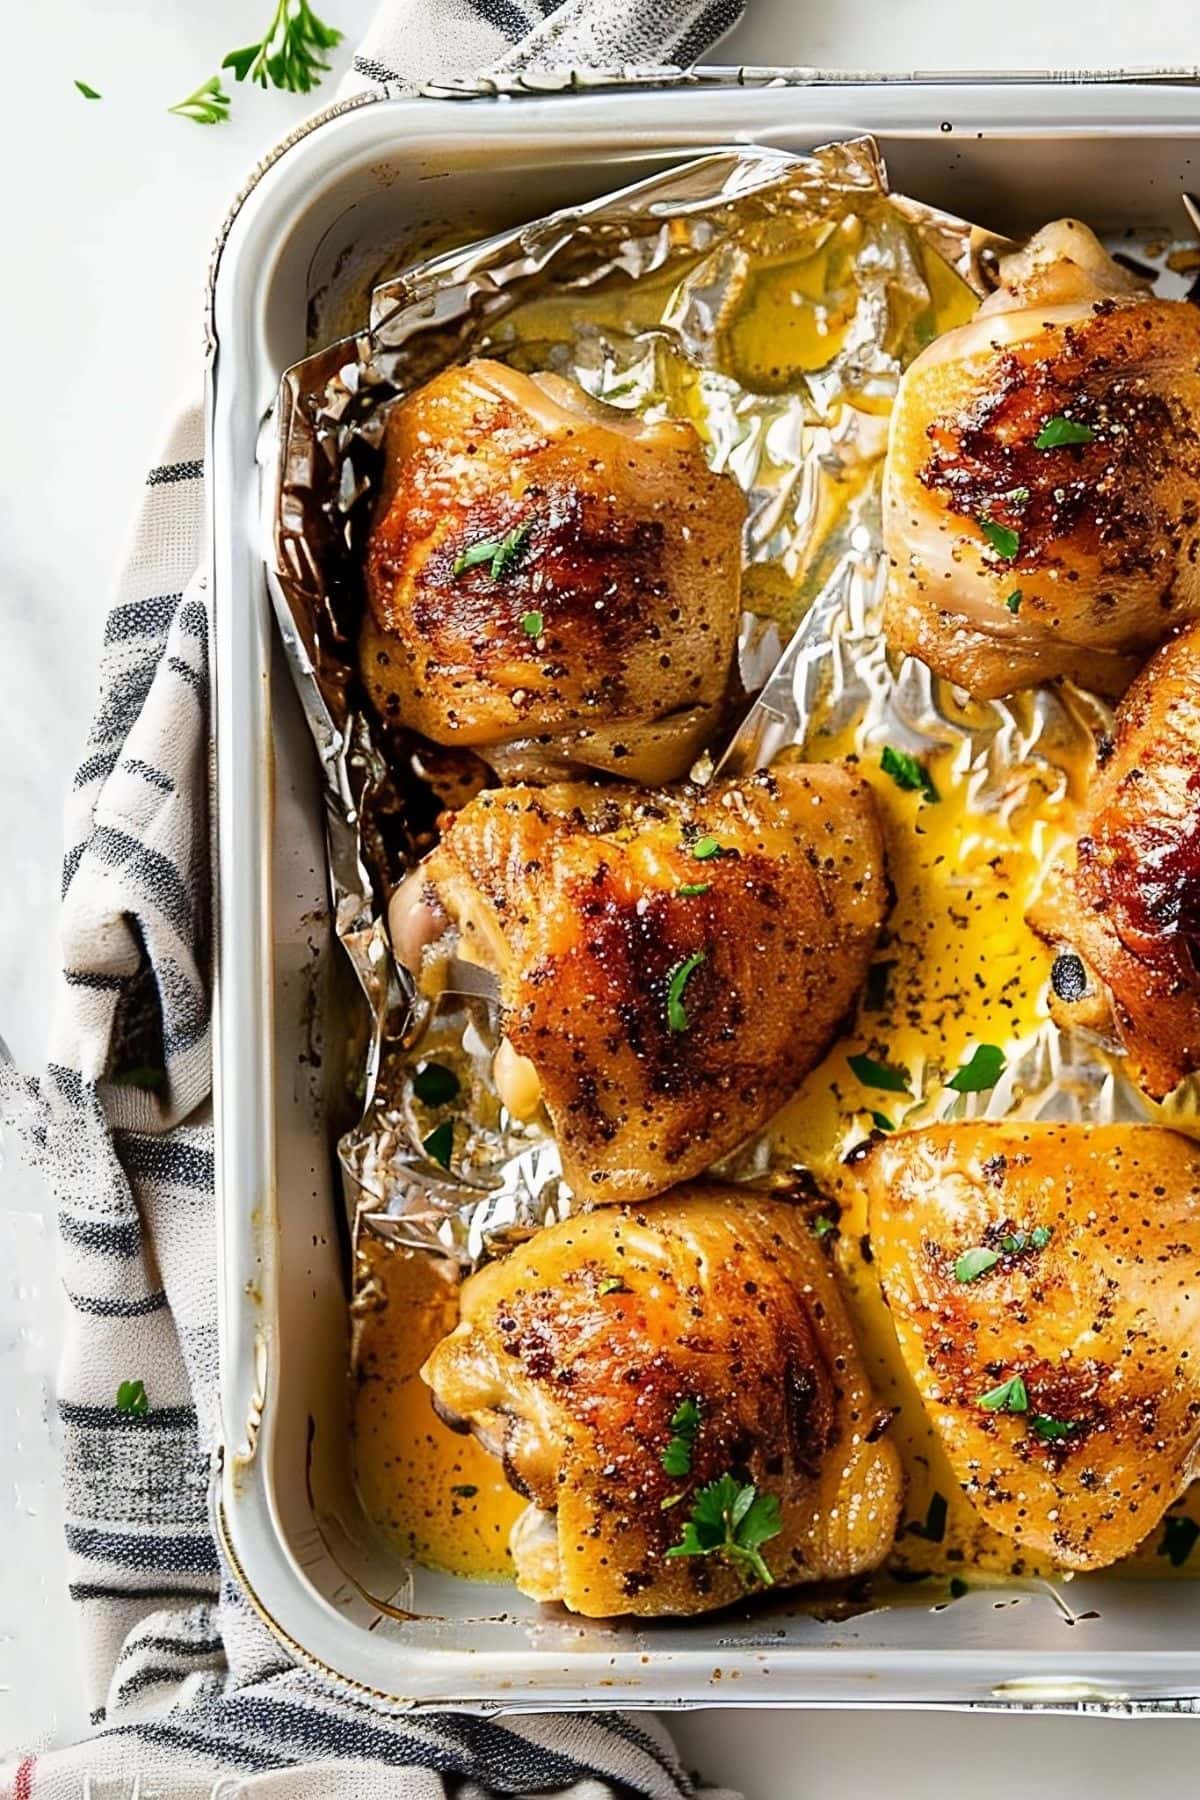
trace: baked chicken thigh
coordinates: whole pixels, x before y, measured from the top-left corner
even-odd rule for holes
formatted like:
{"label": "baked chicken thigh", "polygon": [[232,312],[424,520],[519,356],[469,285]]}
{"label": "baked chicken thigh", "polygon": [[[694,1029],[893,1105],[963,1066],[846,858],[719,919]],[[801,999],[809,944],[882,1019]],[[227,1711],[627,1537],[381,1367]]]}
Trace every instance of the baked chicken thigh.
{"label": "baked chicken thigh", "polygon": [[[393,940],[401,960],[420,971],[422,945],[452,921],[457,955],[498,974],[505,1036],[495,1067],[500,1094],[518,1116],[531,1116],[543,1100],[555,1127],[565,1178],[581,1197],[614,1201],[645,1198],[702,1171],[762,1125],[819,1059],[857,995],[888,903],[881,834],[869,786],[841,766],[785,764],[734,783],[660,791],[567,784],[485,791],[445,822],[443,838],[392,904]],[[436,981],[437,955],[426,950],[425,981]]]}
{"label": "baked chicken thigh", "polygon": [[422,1372],[443,1418],[475,1431],[531,1505],[514,1526],[511,1546],[521,1591],[589,1616],[687,1614],[725,1606],[749,1590],[856,1575],[879,1564],[892,1542],[902,1488],[899,1462],[874,1401],[830,1265],[799,1208],[748,1189],[685,1187],[642,1208],[604,1208],[558,1223],[465,1281],[460,1325],[434,1349]]}
{"label": "baked chicken thigh", "polygon": [[590,399],[576,385],[550,374],[530,376],[486,360],[444,371],[393,410],[387,425],[383,484],[366,561],[367,608],[358,645],[362,678],[379,712],[436,742],[486,750],[518,740],[549,737],[558,755],[640,779],[671,779],[686,772],[710,731],[729,676],[738,622],[744,497],[733,477],[710,471],[694,428],[683,422],[648,423]]}
{"label": "baked chicken thigh", "polygon": [[1082,828],[1074,846],[1053,864],[1028,920],[1060,950],[1053,981],[1052,1013],[1060,1025],[1080,1025],[1119,1037],[1134,1079],[1148,1094],[1160,1099],[1200,1066],[1200,627],[1192,627],[1161,648],[1117,708],[1113,740],[1092,788]]}
{"label": "baked chicken thigh", "polygon": [[1069,1569],[1098,1569],[1133,1551],[1196,1473],[1200,1434],[1200,1144],[1160,1127],[984,1122],[906,1131],[876,1145],[861,1165],[870,1201],[870,1240],[903,1356],[965,1491],[988,1523],[1026,1549]]}
{"label": "baked chicken thigh", "polygon": [[885,478],[885,540],[892,567],[883,623],[889,643],[980,697],[996,697],[1060,675],[1105,693],[1119,693],[1151,650],[1174,626],[1200,614],[1200,307],[1158,299],[1106,253],[1087,227],[1066,219],[1046,227],[1001,266],[1002,282],[970,322],[935,340],[904,374],[892,419]]}

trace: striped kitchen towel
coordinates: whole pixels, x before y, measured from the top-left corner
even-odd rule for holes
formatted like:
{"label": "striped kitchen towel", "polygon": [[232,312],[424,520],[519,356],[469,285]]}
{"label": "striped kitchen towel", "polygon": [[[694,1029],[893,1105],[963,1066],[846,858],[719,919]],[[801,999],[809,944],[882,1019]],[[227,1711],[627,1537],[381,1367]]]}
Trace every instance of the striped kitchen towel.
{"label": "striped kitchen towel", "polygon": [[[502,1720],[393,1715],[331,1689],[293,1664],[243,1600],[211,1537],[205,1496],[218,1431],[213,1150],[209,1119],[211,942],[208,796],[210,739],[202,420],[196,413],[179,422],[147,482],[135,539],[105,634],[100,698],[69,803],[62,911],[63,972],[46,1074],[35,1080],[0,1062],[2,1117],[42,1167],[57,1199],[69,1317],[60,1382],[67,1540],[95,1736],[77,1747],[28,1756],[8,1772],[8,1791],[25,1799],[103,1791],[173,1795],[401,1796],[479,1800],[487,1793],[675,1797],[696,1792],[659,1723],[605,1712]],[[355,80],[413,85],[474,71],[689,61],[737,20],[739,0],[496,0],[388,0],[357,59]]]}

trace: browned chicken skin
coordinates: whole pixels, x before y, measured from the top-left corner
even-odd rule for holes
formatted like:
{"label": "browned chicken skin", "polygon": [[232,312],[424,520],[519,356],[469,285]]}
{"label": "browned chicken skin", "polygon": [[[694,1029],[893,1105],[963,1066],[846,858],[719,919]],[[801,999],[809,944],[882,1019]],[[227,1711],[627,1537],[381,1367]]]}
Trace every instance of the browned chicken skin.
{"label": "browned chicken skin", "polygon": [[[903,1355],[965,1491],[991,1527],[1066,1568],[1098,1569],[1132,1552],[1194,1475],[1200,1433],[1200,1145],[1160,1127],[976,1122],[901,1133],[879,1144],[861,1165],[870,1200],[870,1240]],[[983,1268],[961,1261],[972,1252],[996,1253]]]}
{"label": "browned chicken skin", "polygon": [[507,1046],[529,1063],[554,1125],[566,1180],[586,1199],[643,1199],[704,1170],[763,1124],[818,1060],[858,993],[888,901],[880,829],[869,787],[843,767],[790,764],[708,790],[605,790],[581,784],[485,791],[449,820],[441,842],[413,878],[459,926],[459,954],[498,971]]}
{"label": "browned chicken skin", "polygon": [[1160,1099],[1200,1066],[1200,627],[1193,627],[1160,649],[1117,709],[1112,746],[1094,783],[1077,844],[1054,863],[1028,919],[1037,931],[1066,953],[1055,965],[1053,1014],[1060,1025],[1083,1025],[1119,1036],[1133,1077],[1148,1094]]}
{"label": "browned chicken skin", "polygon": [[1147,655],[1175,625],[1200,615],[1200,307],[1157,299],[1109,257],[1085,226],[1063,220],[1040,231],[1023,253],[1002,263],[1003,284],[970,322],[934,341],[904,374],[893,415],[885,480],[885,540],[892,567],[884,619],[888,641],[981,698],[996,697],[1056,676],[1068,676],[1103,693],[1119,693]]}
{"label": "browned chicken skin", "polygon": [[[671,1557],[702,1488],[727,1474],[778,1500],[780,1530],[760,1547],[771,1578],[781,1587],[858,1574],[879,1564],[893,1539],[902,1486],[898,1458],[883,1429],[830,1267],[800,1209],[746,1189],[686,1187],[641,1208],[605,1208],[556,1224],[464,1282],[459,1328],[437,1347],[422,1370],[442,1413],[470,1425],[504,1462],[510,1481],[533,1502],[512,1533],[517,1583],[523,1592],[588,1615],[696,1613],[726,1605],[759,1583],[725,1553]],[[682,1407],[688,1448],[668,1471],[664,1463]]]}
{"label": "browned chicken skin", "polygon": [[395,408],[388,421],[383,486],[366,559],[368,606],[358,649],[363,680],[380,713],[439,743],[486,748],[549,735],[559,753],[639,779],[670,779],[686,772],[710,730],[729,675],[738,619],[744,496],[732,477],[710,471],[692,426],[669,421],[651,424],[593,401],[571,383],[550,375],[528,376],[493,362],[479,361],[445,371]]}

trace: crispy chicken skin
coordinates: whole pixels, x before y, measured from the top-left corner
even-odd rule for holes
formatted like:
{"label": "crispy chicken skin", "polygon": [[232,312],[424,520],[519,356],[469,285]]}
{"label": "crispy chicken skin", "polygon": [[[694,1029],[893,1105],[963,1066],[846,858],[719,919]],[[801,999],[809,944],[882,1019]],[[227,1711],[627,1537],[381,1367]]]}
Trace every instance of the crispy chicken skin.
{"label": "crispy chicken skin", "polygon": [[383,486],[366,558],[367,607],[358,648],[362,677],[379,712],[439,743],[485,747],[551,734],[564,754],[638,778],[651,754],[652,780],[685,774],[701,746],[726,688],[738,623],[744,495],[732,477],[710,471],[692,426],[668,421],[650,424],[592,400],[572,383],[551,375],[527,376],[495,362],[477,361],[444,371],[394,409],[387,424]]}
{"label": "crispy chicken skin", "polygon": [[[901,1493],[899,1462],[873,1398],[830,1265],[799,1208],[748,1190],[693,1185],[642,1207],[601,1208],[550,1227],[464,1282],[459,1327],[434,1350],[422,1372],[443,1415],[470,1426],[503,1461],[510,1480],[533,1503],[512,1532],[517,1584],[527,1594],[589,1616],[688,1614],[725,1606],[744,1592],[737,1570],[720,1555],[669,1558],[699,1489],[729,1472],[779,1500],[782,1530],[761,1551],[779,1587],[856,1575],[877,1565],[892,1544]],[[678,1409],[689,1401],[698,1415],[687,1474],[670,1475],[662,1464]]]}
{"label": "crispy chicken skin", "polygon": [[[1156,1126],[995,1123],[984,1121],[899,1133],[874,1147],[861,1166],[870,1201],[870,1240],[903,1355],[965,1492],[989,1524],[1027,1550],[1072,1569],[1099,1569],[1132,1552],[1194,1475],[1200,1435],[1200,1144]],[[968,1279],[959,1258],[976,1249],[999,1251],[999,1261]],[[982,1396],[995,1403],[1015,1376],[1024,1384],[994,1411],[980,1405]]]}
{"label": "crispy chicken skin", "polygon": [[[969,323],[932,342],[903,377],[892,420],[885,476],[885,543],[892,565],[883,621],[888,642],[981,698],[997,697],[1058,675],[1105,693],[1118,694],[1169,630],[1200,613],[1200,307],[1153,298],[1078,222],[1061,221],[1040,231],[1024,251],[1001,264],[1002,284]],[[1054,443],[1054,436],[1084,431],[1086,441]],[[1050,447],[1037,446],[1053,420]]]}
{"label": "crispy chicken skin", "polygon": [[614,1201],[646,1198],[704,1170],[763,1124],[822,1054],[858,993],[888,901],[881,833],[869,786],[842,766],[790,764],[706,790],[601,789],[578,784],[485,791],[447,822],[442,840],[415,876],[459,927],[459,954],[492,967],[500,977],[507,1053],[527,1058],[555,1128],[566,1180],[581,1197]]}
{"label": "crispy chicken skin", "polygon": [[1200,627],[1192,627],[1161,648],[1117,708],[1112,744],[1093,786],[1077,843],[1053,863],[1028,920],[1042,936],[1083,963],[1056,963],[1052,1012],[1059,1025],[1082,1025],[1119,1036],[1132,1076],[1149,1095],[1160,1099],[1200,1066]]}

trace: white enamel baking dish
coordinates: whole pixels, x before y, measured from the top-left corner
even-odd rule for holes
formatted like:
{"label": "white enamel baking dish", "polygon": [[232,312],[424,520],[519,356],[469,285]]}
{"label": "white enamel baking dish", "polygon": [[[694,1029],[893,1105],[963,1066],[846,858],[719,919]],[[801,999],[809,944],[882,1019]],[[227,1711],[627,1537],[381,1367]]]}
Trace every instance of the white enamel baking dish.
{"label": "white enamel baking dish", "polygon": [[480,233],[623,184],[703,145],[760,140],[796,150],[869,129],[880,138],[896,187],[1005,231],[1073,212],[1101,227],[1158,226],[1181,233],[1180,188],[1200,187],[1200,99],[1186,81],[1080,85],[1045,82],[762,82],[708,73],[704,84],[476,99],[361,98],[300,135],[257,175],[232,217],[213,267],[209,455],[215,625],[218,905],[216,1106],[221,1279],[222,1450],[214,1476],[214,1516],[235,1569],[264,1618],[298,1658],[398,1706],[478,1709],[698,1703],[1047,1706],[1189,1710],[1200,1691],[1200,1604],[1192,1585],[1080,1580],[1034,1591],[980,1590],[937,1612],[916,1588],[911,1603],[833,1623],[781,1605],[746,1620],[595,1624],[537,1607],[514,1593],[409,1568],[371,1537],[350,1485],[345,1398],[347,1331],[344,1231],[321,1095],[340,1074],[328,992],[340,955],[328,932],[319,769],[275,638],[261,556],[259,433],[283,368],[304,354],[310,325],[332,337],[359,315],[355,299],[387,253],[450,223]]}

